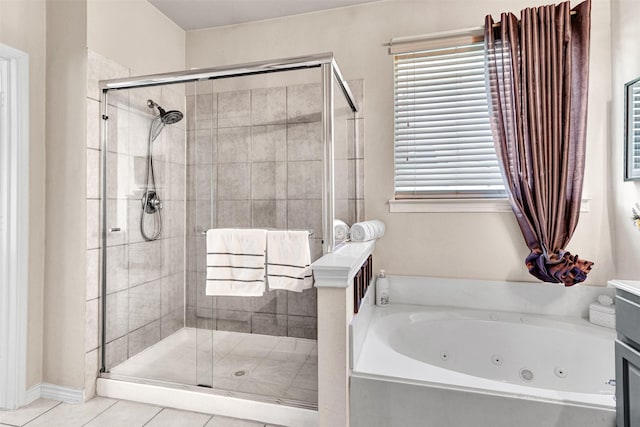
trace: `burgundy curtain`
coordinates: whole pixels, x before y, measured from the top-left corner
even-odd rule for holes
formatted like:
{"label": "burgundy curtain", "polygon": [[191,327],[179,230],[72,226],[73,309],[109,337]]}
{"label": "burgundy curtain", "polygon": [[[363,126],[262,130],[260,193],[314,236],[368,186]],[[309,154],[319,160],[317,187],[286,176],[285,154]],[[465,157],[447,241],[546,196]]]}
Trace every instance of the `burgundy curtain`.
{"label": "burgundy curtain", "polygon": [[485,21],[485,48],[491,123],[495,145],[513,210],[527,245],[531,252],[525,261],[530,273],[544,282],[563,283],[568,286],[584,281],[593,264],[565,251],[578,222],[584,173],[588,83],[588,70],[591,2],[587,0],[576,7],[572,16],[568,1],[559,4],[522,10],[520,20],[510,13],[502,13],[500,25],[495,25],[490,14]]}

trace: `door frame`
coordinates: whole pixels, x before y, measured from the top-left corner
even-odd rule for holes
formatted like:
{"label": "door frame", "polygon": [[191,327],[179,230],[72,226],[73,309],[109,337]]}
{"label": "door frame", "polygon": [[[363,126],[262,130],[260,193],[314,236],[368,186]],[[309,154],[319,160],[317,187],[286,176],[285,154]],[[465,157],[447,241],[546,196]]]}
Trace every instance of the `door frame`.
{"label": "door frame", "polygon": [[29,184],[29,56],[24,52],[0,43],[0,408],[13,409],[26,404],[27,319],[28,296]]}

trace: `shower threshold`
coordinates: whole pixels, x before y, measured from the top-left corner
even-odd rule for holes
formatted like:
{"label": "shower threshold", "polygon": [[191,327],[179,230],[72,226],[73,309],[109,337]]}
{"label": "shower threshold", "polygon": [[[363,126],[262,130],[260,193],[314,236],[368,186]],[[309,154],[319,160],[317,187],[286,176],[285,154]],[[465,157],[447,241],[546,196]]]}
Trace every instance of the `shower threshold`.
{"label": "shower threshold", "polygon": [[189,411],[245,419],[282,426],[295,427],[317,427],[319,422],[317,410],[265,401],[264,397],[247,395],[241,397],[240,393],[183,385],[133,378],[126,380],[122,378],[108,378],[109,374],[105,374],[97,379],[96,395],[115,399],[126,400]]}
{"label": "shower threshold", "polygon": [[292,407],[317,411],[317,404],[313,404],[299,400],[274,397],[228,390],[218,389],[208,386],[199,385],[197,386],[173,383],[139,378],[107,373],[103,373],[99,378],[117,382],[122,382],[162,388],[174,390],[180,390],[234,398],[254,401],[258,402]]}

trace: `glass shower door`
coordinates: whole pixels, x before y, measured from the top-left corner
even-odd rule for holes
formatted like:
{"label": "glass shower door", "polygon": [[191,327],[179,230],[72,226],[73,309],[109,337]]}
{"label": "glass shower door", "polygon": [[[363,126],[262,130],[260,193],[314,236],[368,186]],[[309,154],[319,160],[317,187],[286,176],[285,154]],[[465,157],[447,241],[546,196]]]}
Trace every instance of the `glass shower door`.
{"label": "glass shower door", "polygon": [[[288,397],[289,387],[304,364],[309,352],[315,347],[316,329],[316,289],[294,292],[279,290],[267,291],[260,297],[206,295],[206,230],[210,228],[261,228],[285,230],[307,230],[313,232],[310,241],[312,260],[322,256],[322,192],[323,174],[322,93],[318,69],[245,77],[237,77],[194,84],[187,92],[187,115],[195,118],[188,122],[188,234],[187,326],[194,329],[197,340],[197,385],[268,399],[306,400]],[[291,356],[287,351],[293,349],[308,353]],[[270,359],[268,355],[279,356],[285,360]]]}
{"label": "glass shower door", "polygon": [[104,359],[105,371],[116,375],[180,383],[186,380],[184,370],[157,363],[157,359],[170,353],[175,360],[186,355],[181,332],[184,326],[185,164],[185,129],[179,113],[184,114],[184,89],[179,85],[112,91],[108,93],[103,123],[106,128],[103,177],[104,261],[105,286]]}

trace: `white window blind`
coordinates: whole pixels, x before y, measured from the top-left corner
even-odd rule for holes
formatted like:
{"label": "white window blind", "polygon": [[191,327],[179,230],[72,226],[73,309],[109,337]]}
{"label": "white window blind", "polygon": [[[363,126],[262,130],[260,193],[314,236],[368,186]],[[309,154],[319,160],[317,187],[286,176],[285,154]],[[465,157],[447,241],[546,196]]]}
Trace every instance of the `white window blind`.
{"label": "white window blind", "polygon": [[627,135],[628,153],[626,179],[640,179],[640,81],[636,83],[629,85],[627,95],[630,99],[627,106],[628,112]]}
{"label": "white window blind", "polygon": [[494,147],[491,133],[485,84],[484,57],[484,44],[470,39],[464,42],[458,37],[449,39],[449,44],[438,43],[438,47],[409,52],[395,53],[394,58],[395,130],[395,198],[452,197],[506,197],[503,181]]}

